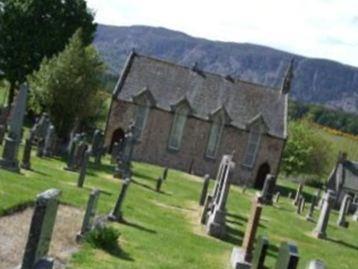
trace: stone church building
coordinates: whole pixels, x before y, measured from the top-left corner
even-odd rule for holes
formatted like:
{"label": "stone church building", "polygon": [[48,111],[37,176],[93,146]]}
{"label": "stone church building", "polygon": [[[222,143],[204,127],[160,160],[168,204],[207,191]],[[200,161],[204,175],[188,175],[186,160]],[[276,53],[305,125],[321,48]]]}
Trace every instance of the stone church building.
{"label": "stone church building", "polygon": [[139,142],[135,147],[133,155],[134,160],[155,164],[201,175],[208,173],[214,178],[222,155],[234,153],[233,160],[236,164],[233,175],[233,181],[238,184],[244,184],[258,188],[262,187],[265,177],[268,173],[277,174],[280,164],[281,158],[287,135],[287,115],[288,95],[292,73],[291,64],[283,81],[281,89],[272,88],[236,79],[202,71],[195,66],[190,68],[131,52],[123,69],[113,94],[105,132],[105,144],[110,148],[123,137],[125,130],[132,120],[139,131]]}

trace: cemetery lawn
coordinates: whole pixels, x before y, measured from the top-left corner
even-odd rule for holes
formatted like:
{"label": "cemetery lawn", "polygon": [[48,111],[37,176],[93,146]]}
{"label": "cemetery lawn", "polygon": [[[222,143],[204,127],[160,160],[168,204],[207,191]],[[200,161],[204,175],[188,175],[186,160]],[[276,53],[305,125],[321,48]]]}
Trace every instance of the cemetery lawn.
{"label": "cemetery lawn", "polygon": [[[228,205],[228,235],[223,241],[205,235],[205,230],[199,223],[201,209],[198,204],[202,183],[201,179],[181,172],[170,170],[167,181],[162,186],[163,193],[154,192],[156,179],[162,172],[163,168],[135,162],[133,182],[129,188],[123,208],[126,224],[111,224],[121,232],[119,243],[121,250],[109,253],[99,249],[94,249],[85,244],[72,257],[67,267],[71,269],[104,268],[108,269],[119,268],[163,269],[174,268],[230,268],[229,263],[231,251],[234,245],[241,244],[250,208],[250,199],[255,195],[255,190],[248,190],[243,195],[239,187],[232,187]],[[272,269],[278,252],[279,242],[286,240],[295,241],[299,247],[300,259],[299,268],[304,268],[308,260],[318,258],[324,260],[329,268],[353,269],[358,267],[358,222],[352,222],[349,216],[350,225],[348,229],[336,227],[337,211],[332,213],[329,224],[327,240],[318,240],[309,236],[315,225],[303,219],[307,209],[302,216],[298,216],[290,200],[286,198],[288,193],[296,190],[296,184],[281,179],[279,183],[282,196],[278,204],[264,207],[258,234],[267,235],[272,243],[266,263]],[[50,188],[58,188],[62,190],[61,202],[70,205],[84,209],[91,189],[98,188],[102,190],[98,206],[99,214],[107,214],[112,208],[119,192],[121,181],[112,177],[112,167],[106,159],[102,166],[96,167],[91,163],[83,189],[76,188],[77,173],[62,170],[66,163],[58,159],[39,159],[33,155],[32,162],[33,171],[24,171],[20,174],[0,170],[0,215],[4,215],[30,204],[38,193]],[[314,189],[304,188],[306,197],[309,201]],[[318,219],[316,210],[314,219]],[[83,219],[74,219],[75,223]]]}

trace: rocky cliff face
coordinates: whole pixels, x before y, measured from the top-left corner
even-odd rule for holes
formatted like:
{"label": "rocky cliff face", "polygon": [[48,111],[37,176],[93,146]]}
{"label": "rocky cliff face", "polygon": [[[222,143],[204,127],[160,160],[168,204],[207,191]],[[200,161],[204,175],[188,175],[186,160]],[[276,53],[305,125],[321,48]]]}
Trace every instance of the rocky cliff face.
{"label": "rocky cliff face", "polygon": [[192,37],[182,33],[166,29],[142,26],[120,27],[99,25],[94,43],[108,66],[111,73],[118,75],[130,50],[134,48],[141,53],[161,58],[181,64],[191,66],[197,62],[200,69],[231,76],[258,83],[276,87],[280,87],[282,80],[291,58],[295,58],[293,83],[291,97],[304,102],[322,104],[329,107],[340,109],[349,112],[358,113],[358,68],[353,67],[327,60],[308,58],[262,46],[252,44],[211,41]]}

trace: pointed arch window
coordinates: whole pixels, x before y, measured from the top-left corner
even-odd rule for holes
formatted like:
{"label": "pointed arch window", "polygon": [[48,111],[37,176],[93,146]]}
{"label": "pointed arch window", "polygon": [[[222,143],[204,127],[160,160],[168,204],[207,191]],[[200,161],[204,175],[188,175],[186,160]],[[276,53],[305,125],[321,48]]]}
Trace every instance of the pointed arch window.
{"label": "pointed arch window", "polygon": [[133,97],[133,100],[136,105],[135,110],[134,121],[135,119],[135,129],[137,133],[138,139],[140,139],[145,128],[150,111],[151,107],[156,104],[155,103],[154,99],[150,91],[146,88],[144,88],[137,96]]}
{"label": "pointed arch window", "polygon": [[261,116],[257,116],[250,124],[249,129],[249,135],[248,142],[246,146],[245,154],[243,164],[245,166],[251,168],[254,166],[260,147],[262,136],[263,133],[267,131],[267,126]]}
{"label": "pointed arch window", "polygon": [[176,106],[174,106],[175,111],[174,115],[171,129],[168,144],[168,148],[174,150],[179,150],[181,145],[182,139],[184,132],[188,114],[190,113],[190,107],[187,101],[185,100]]}

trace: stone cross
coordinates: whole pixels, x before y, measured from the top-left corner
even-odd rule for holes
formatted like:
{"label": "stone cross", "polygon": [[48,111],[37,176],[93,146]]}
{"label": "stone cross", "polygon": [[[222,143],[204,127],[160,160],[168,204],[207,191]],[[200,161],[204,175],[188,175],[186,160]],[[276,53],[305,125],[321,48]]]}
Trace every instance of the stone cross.
{"label": "stone cross", "polygon": [[200,198],[199,203],[200,206],[203,206],[205,202],[205,198],[206,198],[209,185],[210,181],[210,177],[207,173],[204,177],[204,180],[202,189]]}
{"label": "stone cross", "polygon": [[231,183],[230,182],[230,172],[235,168],[235,164],[232,160],[232,155],[228,155],[224,156],[225,164],[222,175],[223,179],[222,180],[221,188],[219,188],[215,198],[214,196],[213,207],[211,212],[209,211],[210,216],[208,217],[207,226],[207,231],[210,235],[218,237],[223,237],[226,232],[225,218],[226,212],[226,204],[229,193]]}
{"label": "stone cross", "polygon": [[100,193],[99,189],[95,189],[90,193],[87,205],[80,232],[77,234],[76,241],[79,242],[88,232],[92,230],[96,213],[97,205]]}
{"label": "stone cross", "polygon": [[254,250],[252,264],[251,269],[261,269],[265,268],[265,265],[264,264],[265,260],[269,245],[269,240],[264,236],[259,236]]}
{"label": "stone cross", "polygon": [[130,178],[126,178],[123,182],[120,194],[119,195],[114,208],[112,212],[109,214],[108,219],[111,221],[120,221],[123,219],[123,215],[121,209],[122,205],[126,195],[126,193],[131,181]]}
{"label": "stone cross", "polygon": [[298,249],[295,243],[291,242],[283,242],[280,247],[276,264],[276,269],[296,269],[298,265],[299,259]]}
{"label": "stone cross", "polygon": [[[39,263],[44,263],[46,259],[50,245],[53,229],[55,222],[58,206],[59,203],[58,198],[60,194],[60,191],[56,189],[50,189],[38,195],[37,198],[34,211],[31,222],[30,229],[26,246],[21,267],[21,269],[31,269],[38,268]],[[51,267],[45,267],[48,268],[53,268]]]}
{"label": "stone cross", "polygon": [[348,194],[345,194],[345,195],[341,204],[340,210],[339,212],[339,216],[337,221],[337,225],[341,227],[347,228],[349,226],[349,222],[346,220],[346,216],[347,214],[352,201],[352,197]]}
{"label": "stone cross", "polygon": [[293,203],[296,207],[297,206],[299,201],[299,197],[301,196],[303,188],[303,184],[301,183],[300,183],[297,190],[295,198]]}
{"label": "stone cross", "polygon": [[252,202],[251,213],[247,224],[244,238],[243,243],[241,248],[235,247],[232,252],[231,259],[231,263],[233,268],[251,268],[252,255],[255,238],[256,232],[258,228],[260,220],[262,210],[262,206],[259,201],[259,197],[255,197]]}
{"label": "stone cross", "polygon": [[305,220],[312,221],[313,221],[313,215],[315,208],[317,196],[312,196],[311,204],[310,205],[309,210],[305,218],[307,219]]}
{"label": "stone cross", "polygon": [[330,212],[330,209],[335,199],[334,195],[334,191],[330,190],[328,190],[323,197],[322,209],[321,210],[319,218],[317,222],[317,224],[313,232],[313,235],[317,238],[325,238],[326,236],[326,231],[328,224]]}
{"label": "stone cross", "polygon": [[87,168],[89,159],[91,155],[91,148],[89,147],[85,152],[82,163],[81,164],[80,171],[78,179],[77,186],[81,188],[83,187],[83,185],[86,175]]}
{"label": "stone cross", "polygon": [[322,261],[318,260],[313,260],[309,261],[309,262],[306,268],[309,269],[324,269],[326,268],[324,263]]}
{"label": "stone cross", "polygon": [[276,179],[275,178],[273,175],[268,174],[266,177],[262,191],[260,196],[260,200],[262,204],[272,205],[272,202]]}
{"label": "stone cross", "polygon": [[3,151],[2,159],[0,161],[0,167],[15,172],[19,172],[20,170],[18,158],[18,149],[21,141],[23,122],[26,110],[26,105],[28,93],[28,89],[27,85],[21,85],[20,90],[16,98],[10,114],[9,131],[5,139],[5,143]]}
{"label": "stone cross", "polygon": [[21,165],[21,169],[22,168],[26,170],[31,170],[31,157],[32,143],[30,139],[26,139],[24,148],[22,161]]}
{"label": "stone cross", "polygon": [[163,178],[162,177],[158,177],[156,184],[156,191],[159,192],[161,191],[161,187],[163,182]]}

